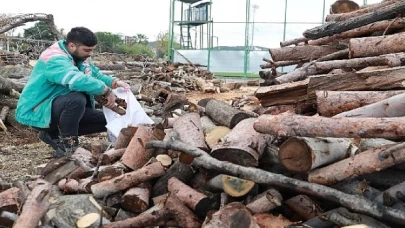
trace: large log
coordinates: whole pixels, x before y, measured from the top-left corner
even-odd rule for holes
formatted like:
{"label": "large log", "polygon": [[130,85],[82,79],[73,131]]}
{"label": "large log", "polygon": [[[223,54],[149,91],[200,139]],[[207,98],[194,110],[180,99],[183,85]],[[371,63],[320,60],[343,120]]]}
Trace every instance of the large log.
{"label": "large log", "polygon": [[405,90],[387,91],[325,91],[321,90],[316,92],[316,98],[317,108],[318,114],[322,116],[329,117],[351,110],[364,106],[378,102],[391,97],[397,95],[405,93]]}
{"label": "large log", "polygon": [[391,19],[397,17],[400,12],[405,12],[405,2],[401,1],[392,4],[386,7],[372,11],[363,15],[362,15],[342,21],[332,22],[324,23],[326,24],[304,31],[303,36],[310,39],[316,39],[324,37],[329,36],[343,32],[356,28],[382,20]]}
{"label": "large log", "polygon": [[246,209],[247,208],[254,213],[263,213],[271,210],[272,209],[282,205],[283,198],[279,192],[277,190],[273,189],[269,189],[254,197],[250,203],[246,205]]}
{"label": "large log", "polygon": [[282,175],[270,173],[259,169],[248,167],[244,167],[226,162],[222,162],[211,157],[205,152],[196,148],[192,147],[177,140],[168,142],[156,141],[149,142],[146,147],[151,148],[171,149],[185,152],[196,158],[193,163],[198,166],[222,172],[226,172],[239,177],[248,179],[258,183],[265,184],[287,189],[306,194],[311,195],[338,203],[347,208],[357,212],[367,214],[379,219],[403,225],[405,224],[405,212],[403,212],[385,207],[380,207],[376,204],[369,201],[363,198],[344,193],[328,187],[291,178]]}
{"label": "large log", "polygon": [[269,107],[274,105],[289,104],[296,104],[303,101],[307,100],[307,91],[309,80],[308,78],[307,80],[289,83],[279,85],[275,85],[266,87],[259,87],[255,92],[255,96],[260,100],[262,107]]}
{"label": "large log", "polygon": [[380,36],[371,37],[351,38],[349,44],[350,54],[350,58],[354,58],[372,56],[377,56],[385,54],[394,53],[399,53],[405,51],[405,49],[402,44],[402,42],[405,37],[405,32],[396,34]]}
{"label": "large log", "polygon": [[351,140],[346,138],[319,138],[297,137],[291,137],[280,146],[279,153],[279,160],[289,171],[298,172],[306,172],[321,166],[330,164],[348,157],[358,152],[358,148],[352,144]]}
{"label": "large log", "polygon": [[317,59],[321,57],[335,52],[338,51],[336,48],[328,46],[316,46],[306,45],[304,46],[289,47],[277,48],[270,48],[269,51],[272,58],[275,62],[284,61],[291,61],[312,60]]}
{"label": "large log", "polygon": [[242,120],[250,117],[248,114],[235,108],[228,104],[222,101],[211,99],[213,100],[209,100],[206,106],[206,112],[209,117],[214,121],[224,126],[226,126],[232,129],[235,126]]}
{"label": "large log", "polygon": [[[316,169],[312,171],[308,174],[308,181],[320,184],[327,185],[332,185],[338,182],[349,178],[374,172],[377,170],[382,170],[401,163],[405,162],[405,149],[403,145],[398,144],[393,145],[395,146],[387,145],[380,148],[375,148],[368,150],[356,155],[327,166],[322,168]],[[390,148],[397,147],[402,145],[402,147],[390,153],[390,156],[384,157],[381,155]]]}
{"label": "large log", "polygon": [[204,150],[208,150],[208,147],[205,141],[204,133],[203,131],[201,122],[200,117],[198,113],[187,113],[175,119],[174,123],[173,124],[173,130],[177,133],[180,140],[196,147]]}
{"label": "large log", "polygon": [[50,204],[49,200],[50,196],[51,186],[52,186],[49,182],[39,179],[35,183],[32,191],[25,202],[20,215],[15,223],[13,227],[20,228],[18,227],[25,228],[33,228],[37,227],[39,222],[42,218],[47,212],[49,208]]}
{"label": "large log", "polygon": [[254,129],[260,133],[277,135],[283,137],[301,136],[306,137],[329,137],[340,138],[349,137],[372,138],[390,138],[394,139],[405,136],[405,117],[383,118],[332,118],[316,116],[303,116],[284,113],[279,115],[263,115],[258,117],[258,119],[254,125]]}
{"label": "large log", "polygon": [[357,117],[355,118],[362,117],[400,117],[405,116],[405,103],[403,102],[405,98],[405,94],[399,94],[389,98],[355,109],[338,114],[334,116],[334,118],[347,117]]}
{"label": "large log", "polygon": [[165,202],[165,206],[164,207],[171,211],[173,213],[175,220],[179,226],[180,227],[199,228],[201,227],[201,223],[197,217],[190,209],[186,207],[180,199],[174,193],[170,193],[168,197]]}
{"label": "large log", "polygon": [[400,0],[392,0],[388,1],[383,1],[379,3],[369,6],[367,5],[361,9],[352,12],[337,14],[331,14],[326,17],[326,21],[342,21],[351,18],[366,14],[372,12],[373,12],[378,9],[385,7],[394,3],[397,2],[402,1]]}
{"label": "large log", "polygon": [[322,75],[310,77],[308,84],[308,99],[312,100],[316,98],[315,92],[318,90],[345,91],[377,90],[388,90],[393,89],[404,88],[404,84],[403,86],[402,83],[405,79],[405,67],[396,67],[394,68],[386,69],[362,72],[349,72],[340,74],[332,75]]}
{"label": "large log", "polygon": [[143,167],[135,171],[130,172],[114,178],[109,180],[98,183],[91,186],[91,190],[96,198],[101,198],[129,188],[134,187],[139,184],[157,177],[162,176],[165,172],[164,168],[160,162],[155,162],[151,164]]}
{"label": "large log", "polygon": [[128,189],[122,197],[121,205],[124,210],[135,213],[140,213],[146,211],[149,207],[150,196],[150,192],[151,186],[148,184],[139,184],[141,185]]}
{"label": "large log", "polygon": [[127,127],[121,129],[116,141],[115,140],[114,148],[117,149],[126,148],[129,144],[134,135],[137,130],[137,127]]}
{"label": "large log", "polygon": [[248,118],[250,119],[245,119],[240,122],[224,137],[222,141],[212,148],[211,156],[219,160],[227,161],[244,166],[249,166],[258,167],[258,161],[262,154],[265,148],[267,141],[272,137],[269,135],[261,134],[255,131],[253,125],[257,118]]}

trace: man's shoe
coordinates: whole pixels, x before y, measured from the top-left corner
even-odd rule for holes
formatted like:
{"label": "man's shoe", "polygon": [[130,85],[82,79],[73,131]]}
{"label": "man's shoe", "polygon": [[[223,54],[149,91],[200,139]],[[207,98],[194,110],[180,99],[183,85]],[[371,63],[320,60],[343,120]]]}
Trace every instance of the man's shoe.
{"label": "man's shoe", "polygon": [[59,139],[52,139],[52,138],[49,134],[49,133],[45,131],[41,131],[38,136],[40,140],[41,140],[45,143],[49,145],[55,150],[59,149],[58,148],[58,143]]}
{"label": "man's shoe", "polygon": [[55,157],[69,157],[75,152],[79,145],[79,141],[77,136],[71,136],[73,137],[63,138],[61,139],[57,148],[55,151]]}

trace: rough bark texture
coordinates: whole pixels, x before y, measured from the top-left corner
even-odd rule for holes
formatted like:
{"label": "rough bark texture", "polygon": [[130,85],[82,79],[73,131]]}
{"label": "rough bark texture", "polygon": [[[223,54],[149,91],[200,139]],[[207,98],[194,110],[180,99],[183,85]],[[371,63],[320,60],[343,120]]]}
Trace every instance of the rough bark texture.
{"label": "rough bark texture", "polygon": [[330,221],[341,227],[345,226],[349,226],[359,224],[365,224],[367,228],[368,227],[375,227],[388,228],[390,227],[368,216],[349,212],[346,208],[338,208],[336,212],[326,214],[326,218]]}
{"label": "rough bark texture", "polygon": [[247,208],[254,213],[263,213],[282,205],[283,199],[281,195],[277,190],[273,189],[269,189],[253,198],[252,202],[246,205],[246,209]]}
{"label": "rough bark texture", "polygon": [[153,127],[143,126],[139,126],[136,132],[132,138],[121,159],[122,163],[123,163],[127,166],[133,170],[137,170],[146,164],[153,154],[153,150],[149,150],[144,148],[144,146],[148,141],[157,139],[154,134],[154,130]]}
{"label": "rough bark texture", "polygon": [[211,218],[203,222],[203,227],[208,228],[217,228],[215,227],[228,228],[238,227],[253,228],[258,226],[254,219],[252,215],[246,208],[244,205],[238,202],[234,202],[236,203],[231,203],[227,205],[218,211],[213,214]]}
{"label": "rough bark texture", "polygon": [[255,96],[260,100],[262,107],[269,107],[274,105],[289,104],[296,104],[303,101],[307,100],[307,91],[308,87],[309,79],[305,79],[307,80],[277,85],[270,86],[264,87],[259,87],[255,92]]}
{"label": "rough bark texture", "polygon": [[111,222],[113,223],[103,225],[103,228],[128,228],[143,227],[147,227],[166,226],[166,222],[170,220],[173,217],[171,212],[167,210],[160,210],[150,213],[144,214],[142,214],[135,217],[126,219],[121,221]]}
{"label": "rough bark texture", "polygon": [[211,117],[206,116],[202,116],[200,119],[202,128],[204,133],[204,135],[208,134],[210,131],[217,127],[214,122],[209,118]]}
{"label": "rough bark texture", "polygon": [[280,228],[282,227],[289,228],[289,225],[294,223],[281,215],[275,216],[269,213],[257,213],[259,214],[254,214],[254,217],[256,221],[260,228]]}
{"label": "rough bark texture", "polygon": [[226,126],[232,129],[235,126],[242,120],[251,117],[246,113],[241,111],[222,101],[211,99],[213,100],[209,100],[206,106],[206,112],[209,117],[216,122],[224,126]]}
{"label": "rough bark texture", "polygon": [[405,160],[405,148],[399,149],[393,152],[386,158],[382,156],[383,152],[390,148],[392,146],[388,145],[381,148],[376,148],[368,150],[349,158],[340,161],[325,167],[314,170],[309,173],[308,177],[308,181],[320,184],[327,185],[332,185],[338,182],[355,176],[362,175],[374,172],[388,168],[397,164],[403,163]]}
{"label": "rough bark texture", "polygon": [[[19,188],[15,187],[11,188],[8,188],[10,189],[0,192],[0,215],[2,214],[1,213],[6,211],[12,213],[17,213],[19,208],[20,208],[19,198],[18,196]],[[6,226],[10,226],[15,222],[11,220],[0,216],[0,224],[2,224]]]}
{"label": "rough bark texture", "polygon": [[122,198],[121,204],[122,208],[130,212],[136,213],[140,213],[145,211],[149,208],[150,194],[150,190],[151,186],[147,184],[140,184],[139,186],[131,188],[125,192]]}
{"label": "rough bark texture", "polygon": [[96,198],[101,198],[115,193],[119,191],[125,190],[131,187],[133,187],[139,184],[157,177],[162,176],[165,172],[164,168],[159,161],[151,164],[141,168],[135,171],[127,173],[112,179],[92,185],[91,188],[92,192]]}
{"label": "rough bark texture", "polygon": [[332,35],[350,30],[356,28],[379,21],[389,19],[395,18],[398,14],[405,11],[405,2],[400,1],[386,7],[372,11],[363,15],[357,16],[359,17],[350,18],[344,21],[332,22],[326,23],[323,25],[304,31],[303,35],[307,38],[312,39],[316,39]]}
{"label": "rough bark texture", "polygon": [[393,139],[405,136],[405,117],[383,118],[332,118],[316,116],[304,116],[285,113],[278,115],[263,115],[258,117],[258,119],[254,125],[255,130],[261,133],[268,134],[272,134],[285,137],[299,136],[308,137],[333,137],[337,138],[350,137],[375,138],[393,138]]}
{"label": "rough bark texture", "polygon": [[394,96],[405,93],[405,90],[399,90],[395,91],[316,91],[316,99],[318,114],[322,116],[329,117],[351,110],[364,106],[375,103]]}
{"label": "rough bark texture", "polygon": [[352,144],[351,139],[341,138],[319,138],[297,137],[291,137],[280,146],[279,153],[279,160],[289,171],[298,172],[306,172],[321,166],[330,164],[355,154],[358,150],[358,148]]}
{"label": "rough bark texture", "polygon": [[370,90],[386,90],[391,89],[404,88],[402,83],[405,79],[405,67],[397,67],[393,68],[372,71],[360,72],[349,72],[340,74],[332,75],[328,75],[314,76],[310,78],[308,85],[308,99],[311,100],[316,98],[315,92],[318,90],[347,91]]}
{"label": "rough bark texture", "polygon": [[278,48],[270,48],[269,51],[274,62],[282,61],[305,60],[310,60],[317,59],[321,57],[335,52],[338,51],[336,48],[327,46],[316,46],[307,45],[303,46],[290,47]]}
{"label": "rough bark texture", "polygon": [[244,166],[249,166],[258,167],[258,161],[262,154],[265,148],[266,142],[272,137],[269,135],[261,134],[255,131],[253,125],[257,118],[248,118],[250,119],[245,119],[240,122],[224,137],[222,142],[218,143],[215,147],[213,147],[211,152],[211,156],[219,160],[227,161]]}
{"label": "rough bark texture", "polygon": [[400,33],[386,36],[366,37],[358,38],[354,38],[350,39],[349,45],[350,53],[350,58],[354,58],[370,56],[375,56],[392,53],[399,53],[405,51],[405,49],[402,44],[402,42],[405,37],[405,33]]}
{"label": "rough bark texture", "polygon": [[322,212],[321,208],[308,197],[309,196],[303,195],[298,195],[296,196],[291,198],[285,201],[286,206],[287,205],[303,218],[307,220],[311,219],[317,216]]}
{"label": "rough bark texture", "polygon": [[180,227],[196,228],[200,228],[201,227],[201,223],[197,217],[190,209],[185,206],[182,202],[175,194],[171,193],[170,193],[165,203],[165,207],[173,213],[175,220]]}
{"label": "rough bark texture", "polygon": [[399,94],[383,100],[355,109],[341,113],[333,117],[339,118],[342,117],[357,117],[355,118],[362,117],[400,117],[405,116],[405,105],[404,101],[405,97],[405,94]]}
{"label": "rough bark texture", "polygon": [[122,128],[115,142],[114,147],[116,149],[126,148],[137,130],[137,127],[125,127],[127,128]]}
{"label": "rough bark texture", "polygon": [[101,155],[101,161],[103,165],[110,164],[111,164],[117,161],[122,157],[126,150],[126,146],[125,148],[115,149],[111,149],[107,151]]}
{"label": "rough bark texture", "polygon": [[173,129],[178,135],[180,140],[193,146],[204,150],[208,150],[208,147],[205,142],[205,139],[201,123],[200,117],[198,113],[187,113],[177,118],[173,124]]}
{"label": "rough bark texture", "polygon": [[405,213],[397,210],[393,210],[389,208],[379,208],[377,211],[378,205],[363,198],[343,193],[334,189],[325,186],[298,180],[281,175],[271,173],[258,169],[244,167],[229,163],[219,161],[211,157],[205,152],[196,148],[191,147],[177,140],[168,142],[154,141],[148,143],[147,147],[170,149],[186,152],[195,157],[194,164],[201,167],[222,172],[227,172],[239,177],[249,179],[258,183],[271,185],[277,187],[281,187],[332,201],[338,203],[347,208],[357,212],[366,214],[388,221],[399,224],[405,224]]}

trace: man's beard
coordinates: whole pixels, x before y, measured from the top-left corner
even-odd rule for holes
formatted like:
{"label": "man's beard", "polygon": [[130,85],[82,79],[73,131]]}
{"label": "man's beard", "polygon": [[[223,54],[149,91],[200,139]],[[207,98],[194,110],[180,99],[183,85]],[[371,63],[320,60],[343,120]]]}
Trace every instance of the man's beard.
{"label": "man's beard", "polygon": [[76,51],[71,54],[74,60],[77,61],[85,61],[88,57],[89,56],[82,57],[78,56],[78,54]]}

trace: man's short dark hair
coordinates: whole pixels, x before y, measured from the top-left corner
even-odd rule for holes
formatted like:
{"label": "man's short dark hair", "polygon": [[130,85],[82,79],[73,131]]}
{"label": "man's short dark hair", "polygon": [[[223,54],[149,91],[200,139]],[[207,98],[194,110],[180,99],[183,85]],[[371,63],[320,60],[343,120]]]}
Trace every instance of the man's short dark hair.
{"label": "man's short dark hair", "polygon": [[71,43],[79,44],[91,47],[96,45],[98,41],[96,35],[90,30],[84,27],[74,27],[76,28],[72,28],[70,32],[67,35],[66,42],[68,43],[73,42]]}

